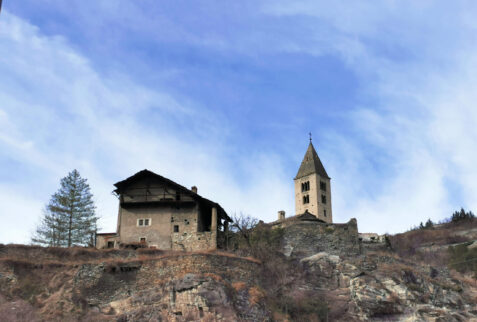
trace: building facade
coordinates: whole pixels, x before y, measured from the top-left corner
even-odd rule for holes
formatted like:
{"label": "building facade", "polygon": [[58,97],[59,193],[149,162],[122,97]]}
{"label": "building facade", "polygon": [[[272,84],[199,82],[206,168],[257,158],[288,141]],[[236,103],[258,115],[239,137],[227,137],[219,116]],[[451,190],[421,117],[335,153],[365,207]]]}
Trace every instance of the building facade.
{"label": "building facade", "polygon": [[147,170],[143,170],[128,178],[115,184],[116,189],[114,191],[119,200],[119,205],[117,229],[115,233],[109,233],[97,234],[97,248],[116,248],[121,245],[140,244],[166,250],[180,250],[189,251],[215,249],[219,246],[220,235],[225,232],[231,219],[219,204],[204,198],[198,195],[196,186],[188,189],[166,178]]}
{"label": "building facade", "polygon": [[295,189],[295,210],[297,215],[307,212],[315,216],[315,217],[328,223],[332,223],[332,212],[330,179],[310,139],[309,145],[294,181]]}

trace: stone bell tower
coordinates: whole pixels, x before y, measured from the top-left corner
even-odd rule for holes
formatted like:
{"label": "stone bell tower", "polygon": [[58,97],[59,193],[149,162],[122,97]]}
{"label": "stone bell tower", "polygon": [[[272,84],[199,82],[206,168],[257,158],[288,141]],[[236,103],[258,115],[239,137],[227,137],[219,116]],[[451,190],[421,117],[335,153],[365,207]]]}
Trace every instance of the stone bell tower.
{"label": "stone bell tower", "polygon": [[307,211],[325,222],[332,223],[332,213],[331,198],[330,179],[312,143],[310,134],[310,142],[298,172],[294,179],[295,187],[295,207],[297,215],[305,213]]}

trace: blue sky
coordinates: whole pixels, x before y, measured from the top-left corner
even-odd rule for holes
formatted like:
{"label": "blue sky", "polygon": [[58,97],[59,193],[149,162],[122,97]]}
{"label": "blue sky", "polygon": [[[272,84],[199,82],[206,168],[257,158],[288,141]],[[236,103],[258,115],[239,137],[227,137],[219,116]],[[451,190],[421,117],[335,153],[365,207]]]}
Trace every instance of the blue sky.
{"label": "blue sky", "polygon": [[475,211],[477,207],[477,146],[477,73],[477,5],[470,1],[333,1],[115,1],[4,1],[0,16],[0,217],[0,242],[27,243],[44,206],[58,187],[60,179],[75,167],[88,179],[94,193],[103,231],[115,230],[118,200],[111,194],[114,183],[147,168],[187,186],[198,185],[199,193],[222,204],[229,213],[242,212],[267,221],[275,220],[278,209],[294,215],[293,179],[308,145],[308,131],[313,133],[313,142],[332,180],[333,216],[337,223],[356,217],[360,232],[399,232],[428,219],[441,220],[462,206]]}

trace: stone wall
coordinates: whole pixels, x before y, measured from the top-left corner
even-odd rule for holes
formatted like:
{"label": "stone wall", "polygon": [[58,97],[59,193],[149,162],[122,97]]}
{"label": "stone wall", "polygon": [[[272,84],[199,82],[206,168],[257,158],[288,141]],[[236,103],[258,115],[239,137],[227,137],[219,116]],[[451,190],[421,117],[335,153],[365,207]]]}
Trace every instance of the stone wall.
{"label": "stone wall", "polygon": [[292,221],[281,227],[284,229],[282,248],[283,253],[287,256],[301,258],[310,256],[320,252],[326,252],[334,255],[347,256],[360,254],[360,244],[358,236],[357,221],[353,218],[348,223],[342,224],[332,224],[315,221]]}
{"label": "stone wall", "polygon": [[172,250],[189,251],[194,251],[214,249],[216,248],[216,233],[210,232],[182,232],[177,233],[172,233]]}
{"label": "stone wall", "polygon": [[[177,225],[180,233],[197,231],[197,215],[198,211],[197,206],[191,207],[176,208],[177,207],[145,207],[128,209],[120,208],[120,229],[119,234],[122,243],[135,243],[139,242],[141,238],[145,238],[148,245],[156,247],[160,249],[172,249],[171,235],[173,234],[174,226]],[[147,218],[151,221],[149,226],[137,226],[137,220],[141,218]]]}
{"label": "stone wall", "polygon": [[114,247],[112,248],[117,248],[119,245],[120,240],[119,236],[115,235],[97,235],[96,238],[96,248],[101,249],[107,248],[108,244],[108,242],[114,242]]}

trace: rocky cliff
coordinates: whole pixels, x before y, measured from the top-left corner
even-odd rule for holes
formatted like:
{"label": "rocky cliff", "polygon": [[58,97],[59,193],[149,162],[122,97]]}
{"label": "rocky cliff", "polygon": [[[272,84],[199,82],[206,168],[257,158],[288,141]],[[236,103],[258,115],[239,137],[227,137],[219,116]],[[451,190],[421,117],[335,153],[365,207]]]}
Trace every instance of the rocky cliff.
{"label": "rocky cliff", "polygon": [[[356,252],[355,246],[351,247],[352,252],[324,252],[322,248],[306,247],[290,256],[282,253],[284,242],[292,243],[289,232],[281,231],[280,247],[255,251],[257,259],[226,252],[200,253],[166,252],[150,249],[128,250],[97,250],[81,248],[65,249],[16,245],[0,246],[0,321],[154,321],[347,321],[369,320],[380,321],[477,321],[477,283],[473,277],[450,270],[443,265],[439,266],[420,263],[411,257],[402,257],[394,250]],[[331,229],[327,236],[333,236]]]}

